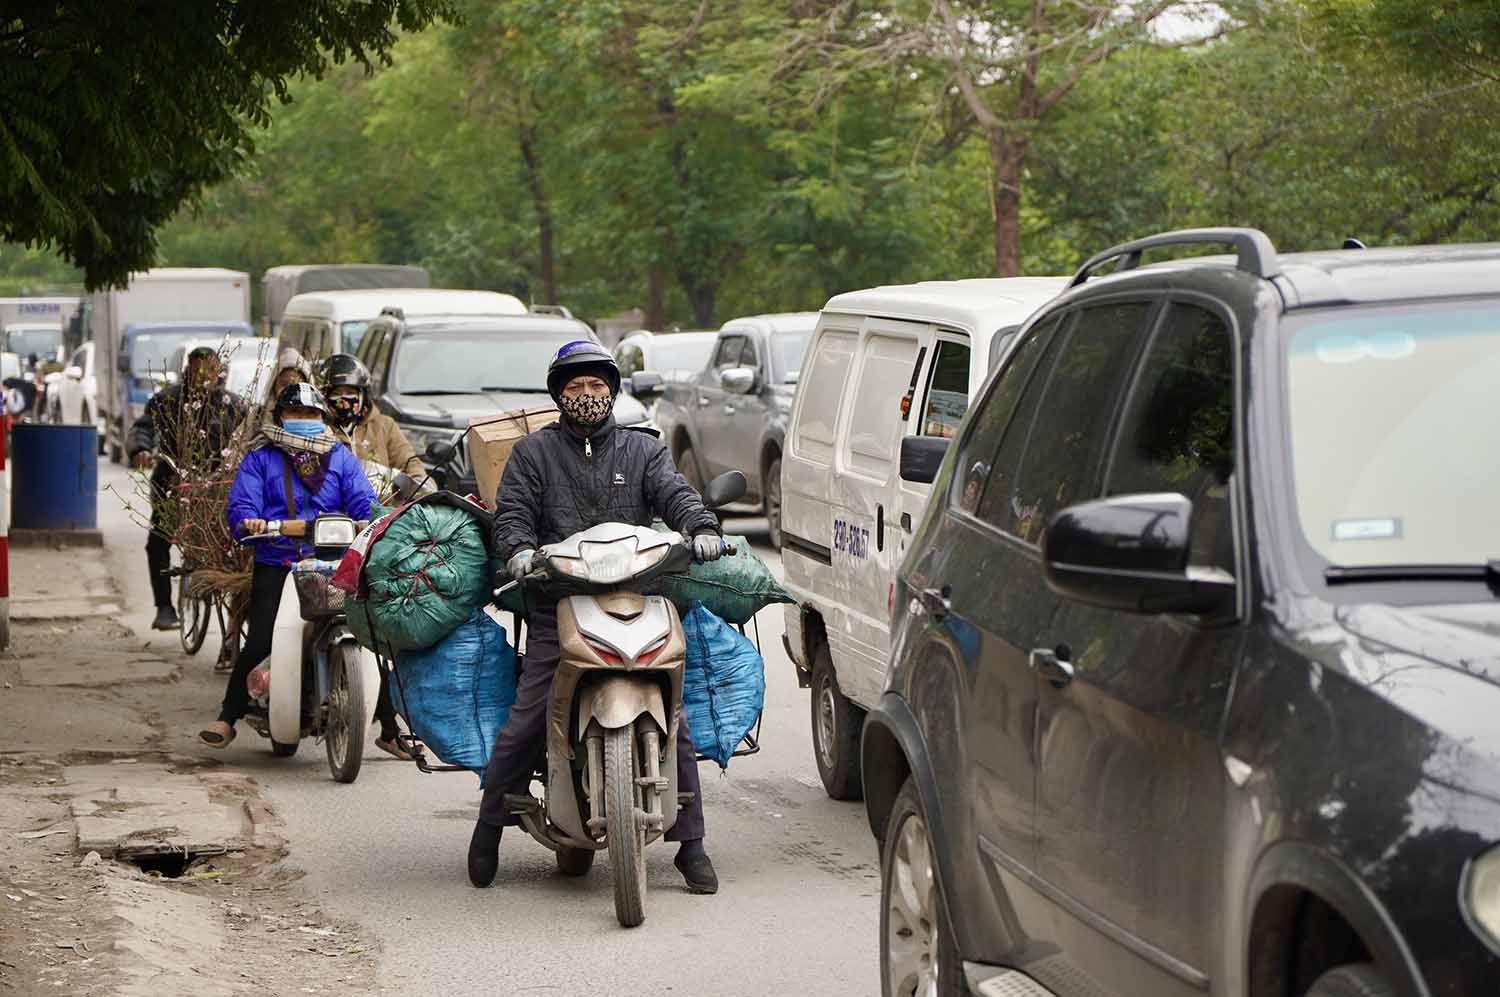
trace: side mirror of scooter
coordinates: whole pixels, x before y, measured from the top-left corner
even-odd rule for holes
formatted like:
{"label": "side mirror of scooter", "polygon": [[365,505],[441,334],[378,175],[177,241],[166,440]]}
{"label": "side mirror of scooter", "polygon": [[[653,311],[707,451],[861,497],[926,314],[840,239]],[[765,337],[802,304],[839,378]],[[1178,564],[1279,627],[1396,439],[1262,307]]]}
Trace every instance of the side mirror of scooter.
{"label": "side mirror of scooter", "polygon": [[748,485],[745,475],[740,470],[733,470],[716,477],[704,488],[702,496],[706,506],[711,509],[716,509],[734,502],[741,498],[746,493]]}

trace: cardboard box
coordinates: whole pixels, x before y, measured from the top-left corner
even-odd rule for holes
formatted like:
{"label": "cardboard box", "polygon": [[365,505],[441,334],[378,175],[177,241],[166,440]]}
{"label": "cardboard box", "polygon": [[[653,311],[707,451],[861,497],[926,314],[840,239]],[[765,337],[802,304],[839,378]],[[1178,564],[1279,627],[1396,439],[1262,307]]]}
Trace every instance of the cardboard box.
{"label": "cardboard box", "polygon": [[557,420],[560,414],[553,405],[513,410],[499,416],[471,422],[465,437],[466,453],[475,478],[477,493],[487,506],[493,508],[500,481],[506,464],[515,445],[521,438]]}

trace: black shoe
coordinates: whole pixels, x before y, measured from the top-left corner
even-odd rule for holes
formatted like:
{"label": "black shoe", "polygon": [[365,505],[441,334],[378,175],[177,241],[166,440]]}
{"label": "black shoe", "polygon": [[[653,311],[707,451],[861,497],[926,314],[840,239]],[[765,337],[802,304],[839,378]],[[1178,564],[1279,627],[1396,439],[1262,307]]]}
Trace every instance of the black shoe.
{"label": "black shoe", "polygon": [[180,620],[173,606],[163,606],[158,608],[151,628],[158,630],[180,630]]}
{"label": "black shoe", "polygon": [[486,888],[492,885],[498,869],[498,851],[502,829],[480,820],[476,824],[470,843],[467,864],[470,881],[476,888]]}
{"label": "black shoe", "polygon": [[716,894],[718,890],[718,880],[713,866],[707,854],[701,852],[685,858],[680,852],[674,859],[674,864],[683,875],[690,893],[706,895]]}

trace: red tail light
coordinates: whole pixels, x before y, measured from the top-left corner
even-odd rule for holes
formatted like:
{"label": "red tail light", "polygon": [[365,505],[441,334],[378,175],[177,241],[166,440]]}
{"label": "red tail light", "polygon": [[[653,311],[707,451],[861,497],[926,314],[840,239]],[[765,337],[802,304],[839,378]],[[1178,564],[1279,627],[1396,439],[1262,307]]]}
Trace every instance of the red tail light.
{"label": "red tail light", "polygon": [[637,663],[641,665],[648,665],[658,658],[667,645],[667,638],[663,637],[661,640],[640,654],[637,659]]}
{"label": "red tail light", "polygon": [[589,637],[584,637],[585,641],[607,664],[620,664],[624,661],[620,656],[603,644]]}

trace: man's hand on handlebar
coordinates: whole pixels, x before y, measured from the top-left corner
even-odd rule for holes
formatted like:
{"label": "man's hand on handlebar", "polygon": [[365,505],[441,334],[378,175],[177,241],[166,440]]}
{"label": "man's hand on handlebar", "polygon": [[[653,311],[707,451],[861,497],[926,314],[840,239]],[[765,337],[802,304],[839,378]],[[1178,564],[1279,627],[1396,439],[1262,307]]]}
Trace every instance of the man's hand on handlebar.
{"label": "man's hand on handlebar", "polygon": [[715,533],[704,533],[693,538],[692,544],[694,560],[700,563],[717,560],[726,552],[733,553],[721,536]]}
{"label": "man's hand on handlebar", "polygon": [[516,552],[507,563],[507,570],[512,578],[519,583],[531,572],[537,552],[533,549],[527,548]]}

